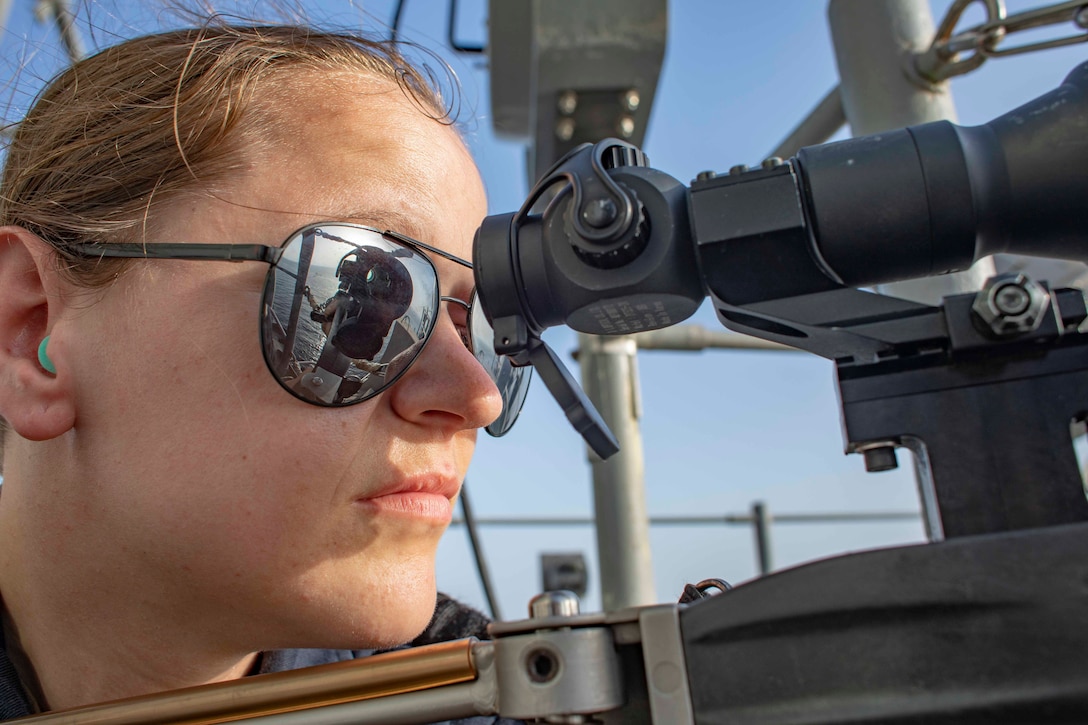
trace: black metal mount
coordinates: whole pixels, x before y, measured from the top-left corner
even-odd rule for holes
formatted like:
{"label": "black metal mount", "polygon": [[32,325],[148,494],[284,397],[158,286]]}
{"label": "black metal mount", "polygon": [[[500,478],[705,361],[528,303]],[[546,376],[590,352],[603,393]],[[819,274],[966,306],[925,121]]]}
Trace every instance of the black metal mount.
{"label": "black metal mount", "polygon": [[975,309],[986,292],[948,297],[942,306],[924,312],[858,324],[883,329],[911,330],[889,352],[869,359],[855,357],[836,361],[846,452],[873,451],[886,444],[910,448],[918,458],[922,499],[935,517],[928,522],[932,539],[938,539],[1088,521],[1088,501],[1073,446],[1072,427],[1088,413],[1088,335],[1078,330],[1086,317],[1084,297],[1080,290],[1065,289],[1050,294],[1035,330],[997,335],[983,322]]}

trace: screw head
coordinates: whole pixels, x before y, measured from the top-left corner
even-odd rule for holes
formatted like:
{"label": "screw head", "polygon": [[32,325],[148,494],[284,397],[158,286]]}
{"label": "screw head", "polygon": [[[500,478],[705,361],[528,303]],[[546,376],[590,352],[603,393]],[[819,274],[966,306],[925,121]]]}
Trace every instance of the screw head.
{"label": "screw head", "polygon": [[564,142],[569,141],[573,138],[575,130],[575,122],[573,118],[565,117],[559,119],[556,124],[555,132],[557,139]]}
{"label": "screw head", "polygon": [[994,306],[1001,314],[1010,316],[1023,314],[1029,307],[1031,299],[1027,290],[1017,284],[1007,284],[996,289],[993,296]]}
{"label": "screw head", "polygon": [[624,116],[619,120],[618,129],[621,135],[625,138],[629,138],[634,135],[635,127],[635,122],[633,118],[629,116]]}
{"label": "screw head", "polygon": [[640,92],[636,89],[630,89],[623,94],[623,105],[627,110],[632,112],[637,111],[640,105]]}
{"label": "screw head", "polygon": [[592,199],[583,206],[581,214],[582,219],[587,225],[596,229],[602,229],[614,222],[618,214],[617,208],[615,204],[611,199],[605,198],[600,198],[596,199]]}
{"label": "screw head", "polygon": [[567,90],[560,93],[557,98],[557,110],[564,115],[569,115],[573,114],[577,107],[578,99],[577,93],[571,90]]}
{"label": "screw head", "polygon": [[972,308],[973,315],[996,337],[1009,337],[1024,334],[1037,329],[1050,306],[1050,294],[1044,287],[1020,273],[1007,273],[990,278],[976,295]]}
{"label": "screw head", "polygon": [[780,157],[774,156],[766,158],[761,164],[762,168],[767,169],[771,169],[783,166],[784,162]]}
{"label": "screw head", "polygon": [[749,171],[749,167],[744,164],[733,165],[729,170],[729,175],[734,176],[740,175],[745,173]]}

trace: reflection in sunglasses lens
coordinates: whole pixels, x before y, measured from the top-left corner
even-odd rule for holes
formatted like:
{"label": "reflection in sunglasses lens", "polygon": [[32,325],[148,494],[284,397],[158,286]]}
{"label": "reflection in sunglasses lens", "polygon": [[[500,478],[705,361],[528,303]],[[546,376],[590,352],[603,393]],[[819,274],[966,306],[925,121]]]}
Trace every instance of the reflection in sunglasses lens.
{"label": "reflection in sunglasses lens", "polygon": [[469,315],[470,332],[475,355],[495,383],[502,396],[503,408],[499,418],[486,427],[487,432],[493,436],[501,436],[508,432],[517,419],[525,400],[532,369],[528,367],[514,367],[507,358],[496,353],[494,347],[494,332],[481,306],[479,296],[474,293]]}
{"label": "reflection in sunglasses lens", "polygon": [[[320,405],[341,406],[365,401],[391,385],[417,357],[433,330],[440,303],[438,277],[433,263],[421,251],[368,228],[342,224],[327,224],[301,229],[284,246],[280,261],[270,269],[263,296],[261,337],[266,363],[278,382],[297,398]],[[513,368],[508,359],[494,353],[492,329],[475,295],[468,315],[474,352],[503,395],[503,413],[485,429],[494,436],[504,435],[513,424],[523,404],[532,368]]]}
{"label": "reflection in sunglasses lens", "polygon": [[264,295],[263,335],[266,359],[275,376],[289,392],[307,401],[334,406],[347,405],[369,399],[396,380],[418,354],[433,328],[437,310],[437,275],[429,259],[418,252],[364,228],[328,225],[303,230],[287,243],[282,258],[270,274]]}

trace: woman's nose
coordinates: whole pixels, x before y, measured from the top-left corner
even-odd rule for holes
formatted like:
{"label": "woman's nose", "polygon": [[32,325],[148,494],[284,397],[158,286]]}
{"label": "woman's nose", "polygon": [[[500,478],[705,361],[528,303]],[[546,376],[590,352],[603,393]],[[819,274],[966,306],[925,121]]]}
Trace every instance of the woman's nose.
{"label": "woman's nose", "polygon": [[450,432],[484,427],[494,421],[502,411],[502,399],[496,385],[469,348],[448,315],[440,315],[430,338],[418,358],[404,375],[387,393],[396,412],[405,419],[417,423],[448,428]]}

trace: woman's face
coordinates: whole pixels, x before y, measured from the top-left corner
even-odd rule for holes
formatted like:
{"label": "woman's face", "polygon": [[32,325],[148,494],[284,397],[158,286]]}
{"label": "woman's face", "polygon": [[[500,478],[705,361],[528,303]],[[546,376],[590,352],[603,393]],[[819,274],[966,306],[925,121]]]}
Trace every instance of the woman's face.
{"label": "woman's face", "polygon": [[[96,545],[100,557],[116,556],[127,577],[140,581],[165,621],[180,616],[228,650],[300,646],[366,647],[406,641],[426,624],[434,605],[434,554],[473,451],[477,430],[501,412],[500,394],[458,335],[466,314],[460,306],[443,303],[432,338],[411,368],[396,384],[370,401],[344,408],[322,408],[300,401],[282,389],[267,370],[260,351],[258,313],[267,265],[251,262],[235,264],[165,260],[136,262],[96,304],[71,310],[52,330],[77,379],[77,422],[72,442],[86,486],[78,492],[78,545]],[[423,115],[392,83],[364,77],[296,77],[276,91],[273,126],[247,135],[240,170],[205,193],[180,196],[152,215],[148,242],[279,244],[296,228],[317,221],[348,221],[403,233],[469,260],[473,233],[487,210],[482,185],[472,161],[455,131]],[[442,294],[468,300],[474,287],[471,270],[436,257]]]}

